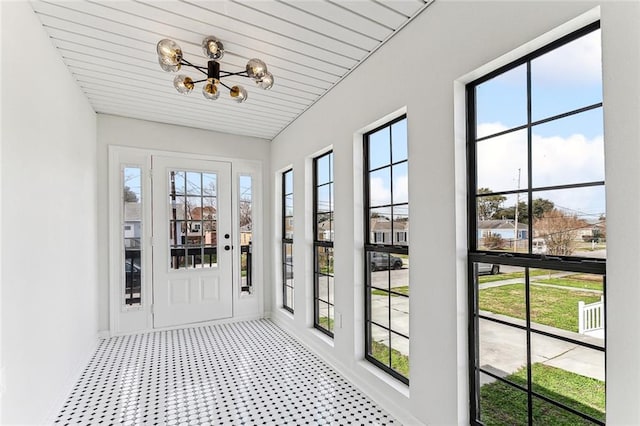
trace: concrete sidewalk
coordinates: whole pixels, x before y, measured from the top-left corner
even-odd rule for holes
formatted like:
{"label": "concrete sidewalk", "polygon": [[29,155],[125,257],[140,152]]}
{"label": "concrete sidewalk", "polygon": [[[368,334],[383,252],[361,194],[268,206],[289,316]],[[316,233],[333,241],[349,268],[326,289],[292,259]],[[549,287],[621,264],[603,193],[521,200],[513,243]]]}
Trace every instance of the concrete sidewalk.
{"label": "concrete sidewalk", "polygon": [[[481,318],[479,323],[480,345],[480,366],[502,377],[509,375],[526,365],[526,352],[527,344],[525,331]],[[605,358],[603,352],[561,340],[533,333],[531,337],[531,362],[544,364],[585,376],[601,380],[605,380]],[[604,348],[604,340],[537,324],[536,329],[549,332]],[[520,320],[486,312],[481,313],[486,316],[490,316],[516,323]],[[494,380],[485,375],[481,384],[488,383]]]}

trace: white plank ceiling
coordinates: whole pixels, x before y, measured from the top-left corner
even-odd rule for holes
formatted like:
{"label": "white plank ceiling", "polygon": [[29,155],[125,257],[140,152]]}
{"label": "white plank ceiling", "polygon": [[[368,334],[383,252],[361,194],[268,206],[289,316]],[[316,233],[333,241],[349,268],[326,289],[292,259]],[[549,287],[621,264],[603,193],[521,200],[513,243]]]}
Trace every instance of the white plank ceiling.
{"label": "white plank ceiling", "polygon": [[[228,0],[206,1],[193,0],[169,1],[137,0],[103,1],[31,1],[32,6],[67,66],[97,112],[243,135],[272,139],[434,0],[274,0],[240,1]],[[225,78],[223,82],[243,85],[248,90],[248,99],[241,105],[230,99],[225,90],[217,101],[207,101],[201,94],[202,82],[189,95],[181,95],[172,87],[175,74],[162,71],[157,63],[156,44],[160,39],[170,38],[181,46],[186,60],[198,65],[207,66],[200,45],[206,35],[213,35],[223,42],[226,52],[220,61],[222,70],[233,72],[243,71],[248,60],[255,57],[266,62],[276,81],[271,90],[263,91],[250,79],[239,77]],[[200,80],[203,74],[184,66],[178,73]]]}

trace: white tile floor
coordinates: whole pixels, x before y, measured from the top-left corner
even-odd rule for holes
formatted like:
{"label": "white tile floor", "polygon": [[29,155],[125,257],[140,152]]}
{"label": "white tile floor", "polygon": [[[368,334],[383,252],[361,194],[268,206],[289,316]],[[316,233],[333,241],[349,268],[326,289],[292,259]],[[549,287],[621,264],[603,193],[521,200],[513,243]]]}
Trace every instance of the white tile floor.
{"label": "white tile floor", "polygon": [[400,424],[312,353],[268,320],[255,321],[117,337],[103,340],[60,412],[55,424],[196,425],[367,425],[395,425]]}

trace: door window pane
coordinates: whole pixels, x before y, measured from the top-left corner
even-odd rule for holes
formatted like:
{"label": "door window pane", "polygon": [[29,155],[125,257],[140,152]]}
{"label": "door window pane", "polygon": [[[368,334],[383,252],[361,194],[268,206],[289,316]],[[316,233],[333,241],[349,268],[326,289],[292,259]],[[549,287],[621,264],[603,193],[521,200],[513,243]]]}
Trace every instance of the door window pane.
{"label": "door window pane", "polygon": [[124,246],[124,269],[123,273],[124,279],[124,302],[126,306],[133,306],[140,305],[142,300],[142,246],[141,242],[143,225],[142,216],[142,170],[137,167],[125,167],[123,170],[123,186],[122,191],[123,207],[123,226],[122,231]]}
{"label": "door window pane", "polygon": [[[216,175],[212,173],[205,173],[190,171],[171,170],[169,174],[169,210],[170,214],[169,223],[170,269],[207,268],[217,267],[217,196],[215,183]],[[203,181],[207,182],[206,193],[203,185]],[[185,192],[190,195],[186,196],[179,195]]]}
{"label": "door window pane", "polygon": [[241,294],[252,294],[252,243],[253,221],[252,211],[253,209],[253,199],[252,194],[253,190],[252,181],[252,176],[246,175],[239,176],[239,201],[238,210],[239,214],[240,254],[240,266]]}

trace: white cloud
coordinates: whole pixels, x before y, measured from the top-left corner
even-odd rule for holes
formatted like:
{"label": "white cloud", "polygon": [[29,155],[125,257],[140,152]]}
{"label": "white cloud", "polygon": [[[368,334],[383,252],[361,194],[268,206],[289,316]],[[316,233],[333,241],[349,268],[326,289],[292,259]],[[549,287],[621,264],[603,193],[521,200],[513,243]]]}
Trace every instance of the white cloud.
{"label": "white cloud", "polygon": [[[556,136],[544,137],[534,133],[532,143],[533,188],[604,180],[603,137],[599,136],[590,139],[578,133],[565,137]],[[518,169],[521,168],[520,189],[526,188],[528,184],[527,151],[526,130],[507,134],[497,138],[484,140],[478,143],[477,159],[478,171],[478,187],[487,187],[494,191],[516,190],[518,186]],[[599,194],[600,189],[574,189],[545,193],[545,198],[550,198],[559,206],[571,208],[583,212],[604,212],[604,200]],[[485,134],[492,134],[508,128],[500,123],[485,123],[478,127]]]}
{"label": "white cloud", "polygon": [[408,175],[402,175],[395,178],[394,181],[394,204],[408,202]]}
{"label": "white cloud", "polygon": [[387,181],[385,185],[385,182],[382,178],[376,177],[372,177],[369,182],[370,195],[371,199],[371,205],[383,205],[390,204],[391,198],[391,191]]}
{"label": "white cloud", "polygon": [[567,84],[580,85],[586,83],[598,83],[601,79],[601,34],[599,30],[593,32],[542,56],[532,61],[532,76],[535,82],[550,84]]}

